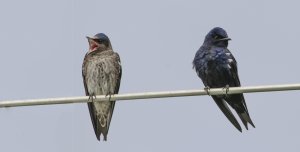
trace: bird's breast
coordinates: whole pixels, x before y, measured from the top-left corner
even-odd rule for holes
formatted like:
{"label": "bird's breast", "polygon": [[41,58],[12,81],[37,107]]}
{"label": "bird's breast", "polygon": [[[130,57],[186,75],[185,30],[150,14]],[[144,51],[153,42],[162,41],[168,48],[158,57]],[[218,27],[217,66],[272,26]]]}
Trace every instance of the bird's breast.
{"label": "bird's breast", "polygon": [[116,71],[116,67],[114,65],[112,60],[108,58],[93,58],[87,63],[86,70],[86,81],[89,93],[98,95],[112,93],[114,92],[115,84],[117,83],[111,81],[117,76],[114,75],[114,71]]}

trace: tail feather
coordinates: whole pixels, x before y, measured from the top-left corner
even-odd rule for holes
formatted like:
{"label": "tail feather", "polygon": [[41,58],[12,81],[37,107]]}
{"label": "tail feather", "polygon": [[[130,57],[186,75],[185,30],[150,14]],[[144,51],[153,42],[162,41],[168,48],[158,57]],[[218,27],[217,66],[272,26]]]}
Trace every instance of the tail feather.
{"label": "tail feather", "polygon": [[242,132],[242,129],[240,125],[232,113],[228,106],[224,100],[215,96],[212,96],[213,99],[220,109],[231,123],[241,132]]}
{"label": "tail feather", "polygon": [[243,94],[234,94],[236,95],[231,95],[229,98],[225,99],[229,105],[231,105],[232,108],[235,109],[235,110],[239,116],[244,125],[247,130],[248,130],[248,123],[250,123],[255,129],[255,126],[250,117],[245,100]]}
{"label": "tail feather", "polygon": [[248,113],[246,112],[242,113],[238,113],[239,116],[246,128],[248,130],[247,122],[248,123],[250,123],[255,129],[255,126],[250,117]]}
{"label": "tail feather", "polygon": [[248,130],[248,124],[247,123],[248,121],[244,119],[243,115],[242,114],[244,113],[238,113],[238,115],[240,118],[246,129]]}
{"label": "tail feather", "polygon": [[100,140],[101,133],[103,135],[104,139],[104,141],[107,141],[108,128],[105,123],[104,127],[102,123],[102,126],[100,121],[98,121],[98,125],[96,126],[98,126],[97,131],[97,136],[96,134],[97,140],[101,141]]}
{"label": "tail feather", "polygon": [[96,135],[98,141],[100,141],[100,137],[102,133],[103,134],[104,140],[105,141],[107,141],[107,132],[105,133],[100,131],[99,134]]}

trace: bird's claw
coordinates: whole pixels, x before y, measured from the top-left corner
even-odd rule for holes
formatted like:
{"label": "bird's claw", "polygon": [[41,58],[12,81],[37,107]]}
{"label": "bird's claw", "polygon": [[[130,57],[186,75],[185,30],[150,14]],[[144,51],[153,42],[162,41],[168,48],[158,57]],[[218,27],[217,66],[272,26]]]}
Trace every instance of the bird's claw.
{"label": "bird's claw", "polygon": [[223,89],[225,89],[225,97],[228,97],[229,87],[228,83]]}
{"label": "bird's claw", "polygon": [[94,99],[96,99],[96,95],[94,94],[90,94],[92,95],[89,95],[88,101],[92,100],[90,101],[93,102],[94,102]]}
{"label": "bird's claw", "polygon": [[210,91],[210,87],[206,86],[208,87],[205,87],[204,89],[207,94],[207,95],[211,96],[209,92]]}
{"label": "bird's claw", "polygon": [[105,97],[109,96],[108,102],[109,101],[111,100],[111,95],[112,94],[108,93],[105,95]]}

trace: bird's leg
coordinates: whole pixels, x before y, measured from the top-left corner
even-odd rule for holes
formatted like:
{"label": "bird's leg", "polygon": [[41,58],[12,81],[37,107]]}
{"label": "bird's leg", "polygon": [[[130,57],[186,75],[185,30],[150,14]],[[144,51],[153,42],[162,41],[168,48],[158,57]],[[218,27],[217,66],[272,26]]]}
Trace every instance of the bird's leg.
{"label": "bird's leg", "polygon": [[207,86],[203,89],[206,91],[207,95],[211,96],[210,95],[209,90],[210,92],[210,88],[211,87]]}
{"label": "bird's leg", "polygon": [[228,83],[223,89],[225,89],[225,97],[228,97],[229,87]]}
{"label": "bird's leg", "polygon": [[106,96],[106,97],[109,96],[108,102],[109,101],[111,100],[111,93],[107,93]]}
{"label": "bird's leg", "polygon": [[94,99],[96,99],[96,95],[93,93],[90,95],[89,96],[88,101],[92,100],[90,101],[94,102]]}

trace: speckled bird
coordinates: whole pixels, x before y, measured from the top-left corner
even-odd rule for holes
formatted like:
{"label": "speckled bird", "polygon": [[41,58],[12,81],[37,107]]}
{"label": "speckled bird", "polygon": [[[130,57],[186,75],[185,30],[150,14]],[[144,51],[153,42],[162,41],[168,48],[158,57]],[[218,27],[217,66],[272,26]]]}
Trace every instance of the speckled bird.
{"label": "speckled bird", "polygon": [[100,142],[100,137],[101,133],[104,137],[105,142],[106,141],[109,128],[112,117],[115,104],[115,101],[106,101],[96,102],[92,100],[95,98],[96,95],[108,95],[117,94],[119,90],[122,72],[120,60],[118,53],[114,52],[111,45],[109,38],[103,33],[99,33],[92,37],[87,37],[89,44],[89,49],[84,58],[82,69],[82,73],[85,90],[86,95],[93,101],[89,102],[88,106],[93,126],[97,138]]}
{"label": "speckled bird", "polygon": [[[238,76],[237,63],[234,57],[231,52],[227,49],[228,45],[228,41],[231,40],[228,36],[225,30],[219,27],[214,27],[206,36],[203,44],[197,52],[193,61],[193,65],[195,69],[197,74],[203,82],[207,91],[211,88],[220,88],[224,87],[226,90],[230,87],[237,87],[241,86],[240,81]],[[227,103],[235,110],[243,123],[246,129],[248,129],[247,123],[250,123],[255,129],[255,127],[250,117],[243,94],[228,94],[224,95],[212,95],[213,99],[220,109],[233,125],[242,133],[242,129],[238,122],[232,113],[227,105]]]}

